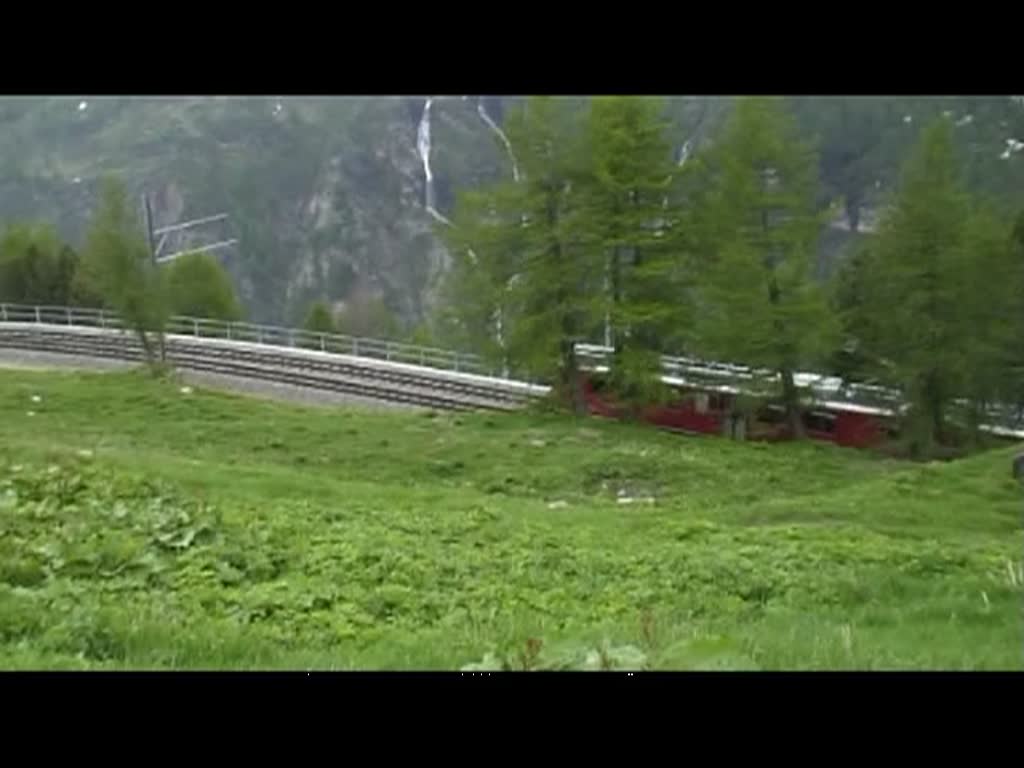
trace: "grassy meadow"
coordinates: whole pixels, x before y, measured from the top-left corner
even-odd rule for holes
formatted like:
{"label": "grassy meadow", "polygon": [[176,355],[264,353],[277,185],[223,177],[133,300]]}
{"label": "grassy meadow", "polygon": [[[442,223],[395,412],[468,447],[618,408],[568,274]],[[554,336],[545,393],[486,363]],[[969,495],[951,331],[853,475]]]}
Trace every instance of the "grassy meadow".
{"label": "grassy meadow", "polygon": [[0,669],[1024,669],[1024,488],[1010,477],[1011,446],[951,463],[913,465],[862,452],[818,444],[766,445],[663,433],[643,427],[549,415],[461,415],[292,405],[200,390],[133,373],[0,371]]}

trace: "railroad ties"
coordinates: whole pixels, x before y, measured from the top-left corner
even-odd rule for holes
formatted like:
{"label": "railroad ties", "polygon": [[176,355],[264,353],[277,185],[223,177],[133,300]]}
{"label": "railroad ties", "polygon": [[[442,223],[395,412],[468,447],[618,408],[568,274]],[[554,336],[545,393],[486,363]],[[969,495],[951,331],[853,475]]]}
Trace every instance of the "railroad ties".
{"label": "railroad ties", "polygon": [[[314,350],[178,335],[166,335],[167,361],[178,369],[261,380],[315,390],[328,391],[375,400],[442,410],[513,410],[546,393],[548,389],[518,382],[465,373]],[[0,323],[0,347],[83,357],[143,362],[144,357],[142,346],[134,334],[125,331],[31,323]]]}

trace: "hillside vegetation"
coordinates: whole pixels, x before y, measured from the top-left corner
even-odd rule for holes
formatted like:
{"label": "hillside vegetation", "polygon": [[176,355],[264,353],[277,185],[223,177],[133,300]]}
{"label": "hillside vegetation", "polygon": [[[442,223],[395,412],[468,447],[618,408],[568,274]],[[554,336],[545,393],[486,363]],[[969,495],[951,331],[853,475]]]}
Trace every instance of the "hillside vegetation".
{"label": "hillside vegetation", "polygon": [[[75,97],[0,97],[0,223],[40,219],[54,222],[74,247],[79,247],[98,199],[103,175],[116,174],[130,187],[132,201],[144,190],[152,194],[156,227],[220,212],[231,214],[227,228],[202,232],[207,242],[229,236],[240,238],[239,247],[223,253],[252,317],[261,321],[298,323],[311,300],[343,301],[363,291],[382,296],[403,321],[423,320],[447,259],[425,210],[425,175],[416,147],[426,97]],[[920,126],[946,111],[957,124],[958,145],[971,186],[1015,207],[1024,204],[1024,156],[1010,140],[1024,142],[1024,105],[1006,97],[802,97],[789,99],[804,134],[821,150],[820,175],[828,198],[844,198],[856,220],[861,206],[882,206]],[[438,211],[451,217],[457,193],[512,177],[507,150],[478,112],[480,106],[500,126],[520,98],[449,96],[434,99],[431,128],[431,163]],[[733,102],[731,98],[673,97],[666,100],[670,142],[676,157],[687,140],[692,151],[714,140]]]}
{"label": "hillside vegetation", "polygon": [[5,371],[0,380],[0,668],[299,668],[370,669],[537,668],[778,669],[886,668],[1019,669],[1023,666],[1021,487],[1009,477],[1010,448],[947,464],[906,465],[865,453],[807,444],[768,446],[674,435],[591,419],[533,415],[441,415],[298,407],[185,388],[137,373],[100,374]]}

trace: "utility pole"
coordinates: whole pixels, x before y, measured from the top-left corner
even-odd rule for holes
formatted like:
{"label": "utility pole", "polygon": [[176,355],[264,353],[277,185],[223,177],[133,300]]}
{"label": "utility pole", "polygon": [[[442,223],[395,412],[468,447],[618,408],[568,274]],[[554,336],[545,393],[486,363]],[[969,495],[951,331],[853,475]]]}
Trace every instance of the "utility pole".
{"label": "utility pole", "polygon": [[[208,252],[221,248],[236,244],[237,240],[233,238],[189,249],[182,250],[166,255],[160,255],[167,240],[169,234],[183,231],[206,224],[227,220],[228,214],[222,213],[167,226],[154,230],[151,202],[148,193],[143,193],[142,200],[146,234],[151,264],[153,268],[186,254],[199,251]],[[166,360],[166,353],[164,336],[162,330],[159,334],[160,356],[162,362]],[[159,242],[155,241],[157,234],[161,236]]]}
{"label": "utility pole", "polygon": [[156,265],[156,251],[154,243],[154,236],[152,214],[151,207],[148,195],[143,194],[143,204],[145,219],[146,230],[151,260],[152,264]]}
{"label": "utility pole", "polygon": [[[160,264],[168,262],[185,254],[199,251],[208,252],[237,244],[237,239],[233,238],[178,251],[165,255],[161,254],[170,234],[181,232],[203,225],[228,220],[228,213],[222,213],[154,229],[151,206],[148,194],[144,193],[142,197],[150,253],[153,264]],[[159,234],[160,240],[155,240]]]}

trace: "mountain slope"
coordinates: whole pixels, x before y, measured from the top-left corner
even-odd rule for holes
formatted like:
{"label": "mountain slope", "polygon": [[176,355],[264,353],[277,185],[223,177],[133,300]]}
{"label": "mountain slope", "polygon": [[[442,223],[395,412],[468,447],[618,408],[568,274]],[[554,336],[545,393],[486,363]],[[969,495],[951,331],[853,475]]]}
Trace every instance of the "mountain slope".
{"label": "mountain slope", "polygon": [[[451,212],[457,190],[513,175],[515,147],[508,147],[499,126],[515,98],[450,96],[427,99],[420,97],[81,98],[77,97],[0,98],[0,222],[34,217],[55,220],[66,237],[80,243],[103,174],[118,173],[134,194],[151,193],[156,226],[224,211],[231,215],[227,227],[202,233],[206,240],[239,237],[239,246],[223,253],[253,319],[294,323],[314,297],[340,302],[360,294],[380,295],[399,316],[412,323],[428,311],[447,257],[434,232],[435,220]],[[830,198],[840,195],[868,207],[881,201],[919,124],[946,109],[965,122],[961,129],[970,180],[1007,200],[1019,200],[1024,186],[1024,157],[1007,139],[1024,139],[1024,107],[1006,97],[944,99],[795,99],[793,104],[808,134],[817,138],[822,154],[823,189]],[[674,142],[681,157],[712,137],[732,102],[730,98],[674,97],[667,101]],[[437,216],[428,212],[427,165],[433,178],[429,195]],[[199,242],[193,237],[170,245],[180,249]]]}

